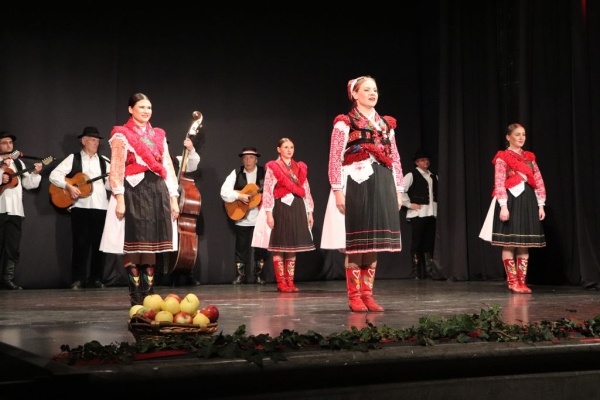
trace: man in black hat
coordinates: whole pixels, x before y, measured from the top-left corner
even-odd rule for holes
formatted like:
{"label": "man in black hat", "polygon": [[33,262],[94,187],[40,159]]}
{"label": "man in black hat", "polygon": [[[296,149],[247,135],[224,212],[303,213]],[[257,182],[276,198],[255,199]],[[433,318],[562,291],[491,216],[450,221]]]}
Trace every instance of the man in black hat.
{"label": "man in black hat", "polygon": [[[235,249],[236,279],[231,283],[237,284],[246,283],[246,265],[250,260],[251,244],[255,225],[258,214],[260,202],[252,207],[256,198],[260,195],[264,181],[265,171],[263,166],[257,165],[260,155],[255,147],[245,147],[239,155],[242,159],[243,165],[229,174],[221,188],[221,197],[226,204],[229,217],[235,221],[235,230],[236,234]],[[266,284],[262,273],[265,263],[268,258],[268,250],[260,248],[253,248],[254,256],[254,283]]]}
{"label": "man in black hat", "polygon": [[[81,143],[81,150],[66,157],[50,174],[49,179],[51,184],[63,190],[64,195],[71,204],[68,208],[71,216],[72,240],[72,278],[71,289],[78,290],[84,288],[105,288],[102,281],[104,269],[105,254],[100,251],[100,242],[102,237],[108,204],[108,192],[110,188],[107,177],[110,169],[110,159],[98,154],[101,137],[96,127],[85,127],[82,134],[78,136]],[[90,260],[89,277],[87,271],[88,257]]]}
{"label": "man in black hat", "polygon": [[407,209],[406,217],[412,228],[411,247],[412,265],[411,277],[418,279],[432,278],[434,273],[433,268],[433,255],[436,230],[438,176],[429,170],[430,164],[430,157],[420,149],[413,158],[416,167],[404,175],[405,190],[402,203]]}
{"label": "man in black hat", "polygon": [[14,290],[24,289],[13,282],[16,268],[20,258],[20,243],[22,235],[22,222],[24,218],[24,211],[22,195],[22,189],[34,189],[38,187],[41,181],[41,176],[42,162],[34,163],[33,170],[27,169],[22,161],[12,157],[13,148],[16,137],[5,132],[0,132],[0,158],[1,162],[0,175],[0,259],[1,287],[5,289]]}

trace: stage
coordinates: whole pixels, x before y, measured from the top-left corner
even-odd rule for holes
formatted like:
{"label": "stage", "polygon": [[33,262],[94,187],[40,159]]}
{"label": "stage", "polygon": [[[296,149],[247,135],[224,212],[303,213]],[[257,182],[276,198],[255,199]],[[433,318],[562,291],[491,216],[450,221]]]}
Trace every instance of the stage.
{"label": "stage", "polygon": [[[81,290],[59,289],[0,291],[1,322],[0,329],[0,393],[25,393],[34,387],[62,396],[102,397],[130,393],[198,395],[202,398],[344,398],[459,399],[477,396],[488,399],[512,399],[597,398],[600,394],[600,372],[597,368],[600,357],[600,341],[582,338],[534,343],[516,342],[439,343],[429,346],[406,343],[384,343],[380,348],[366,351],[307,349],[285,351],[287,361],[264,360],[262,368],[243,359],[201,358],[191,355],[156,358],[125,364],[70,366],[52,360],[61,352],[61,345],[78,346],[95,340],[104,345],[136,341],[127,326],[129,303],[127,287]],[[531,286],[533,293],[529,295],[513,294],[507,290],[505,282],[462,282],[419,280],[375,280],[374,297],[386,310],[381,313],[351,313],[348,307],[344,281],[297,282],[299,293],[277,293],[274,282],[263,286],[253,284],[158,287],[154,291],[161,295],[195,293],[203,305],[214,304],[219,308],[218,332],[231,335],[243,324],[248,335],[268,334],[276,338],[285,329],[301,333],[313,331],[324,336],[356,327],[361,330],[369,321],[374,325],[402,329],[417,325],[421,317],[434,316],[449,318],[458,314],[476,314],[495,305],[499,306],[505,322],[513,324],[568,318],[590,320],[600,314],[600,292],[571,286]],[[75,386],[84,388],[85,392],[74,392]]]}

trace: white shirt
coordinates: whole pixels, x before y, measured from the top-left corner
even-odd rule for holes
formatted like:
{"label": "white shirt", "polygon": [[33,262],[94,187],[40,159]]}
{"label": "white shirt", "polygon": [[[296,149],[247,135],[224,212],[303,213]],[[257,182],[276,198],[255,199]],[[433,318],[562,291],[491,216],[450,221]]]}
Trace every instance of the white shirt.
{"label": "white shirt", "polygon": [[[105,179],[97,179],[92,184],[92,191],[90,195],[84,198],[78,198],[75,202],[72,207],[88,209],[97,209],[106,210],[108,206],[108,193],[111,191],[108,177]],[[66,186],[65,178],[72,170],[74,155],[70,154],[49,174],[49,182],[59,188],[64,189]],[[93,179],[102,175],[102,171],[100,166],[100,162],[106,162],[97,154],[90,156],[82,150],[80,150],[82,173],[86,175],[89,179]],[[106,163],[106,173],[108,174],[110,170],[110,164]]]}
{"label": "white shirt", "polygon": [[[224,202],[229,203],[239,199],[239,192],[233,188],[237,179],[237,173],[238,169],[234,169],[227,177],[221,188],[221,197]],[[255,226],[259,210],[258,206],[253,208],[249,209],[245,217],[235,222],[236,225],[243,226]],[[247,183],[252,183],[257,184],[257,177],[258,167],[255,167],[254,172],[247,172],[244,168],[244,172],[246,175]]]}
{"label": "white shirt", "polygon": [[408,190],[411,186],[413,182],[413,175],[412,171],[404,175],[404,179],[405,191],[402,196],[402,205],[407,208],[406,219],[417,217],[437,216],[437,202],[433,202],[433,182],[430,172],[426,172],[417,167],[416,168],[427,181],[429,189],[429,204],[422,204],[419,210],[410,209],[411,200],[408,194]]}
{"label": "white shirt", "polygon": [[[196,171],[198,167],[200,161],[200,157],[198,153],[194,150],[188,152],[188,156],[186,166],[186,172],[188,173]],[[178,165],[181,166],[181,161],[182,163],[183,156],[176,156],[177,162],[178,160]]]}
{"label": "white shirt", "polygon": [[[17,178],[19,183],[15,186],[2,186],[2,192],[0,195],[0,213],[6,213],[10,215],[14,215],[24,217],[24,212],[22,190],[24,188],[28,190],[33,189],[38,187],[42,178],[40,174],[25,172]],[[12,170],[14,173],[18,172],[14,162],[20,162],[23,170],[27,169],[24,163],[20,160],[12,160],[11,158],[8,168]],[[2,177],[2,170],[0,170],[0,180]]]}

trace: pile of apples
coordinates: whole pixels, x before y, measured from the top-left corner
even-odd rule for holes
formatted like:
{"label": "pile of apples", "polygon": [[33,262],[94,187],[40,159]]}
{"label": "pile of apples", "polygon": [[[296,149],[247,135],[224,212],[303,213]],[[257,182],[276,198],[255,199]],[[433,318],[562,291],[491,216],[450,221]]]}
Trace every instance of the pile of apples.
{"label": "pile of apples", "polygon": [[217,321],[219,317],[219,311],[217,307],[213,305],[208,305],[200,309],[200,301],[195,294],[189,293],[183,298],[176,294],[170,293],[163,298],[157,294],[147,295],[144,299],[142,305],[135,305],[130,308],[129,314],[130,318],[136,315],[141,315],[153,321],[163,321],[171,323],[198,325],[205,328],[209,323],[213,323]]}

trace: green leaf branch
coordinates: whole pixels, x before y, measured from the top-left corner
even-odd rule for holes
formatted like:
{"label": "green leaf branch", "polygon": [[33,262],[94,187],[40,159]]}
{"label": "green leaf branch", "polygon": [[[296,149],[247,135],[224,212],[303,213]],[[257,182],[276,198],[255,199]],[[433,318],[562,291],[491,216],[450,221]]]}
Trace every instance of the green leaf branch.
{"label": "green leaf branch", "polygon": [[124,342],[117,344],[103,345],[95,340],[73,348],[68,345],[61,345],[61,353],[54,357],[55,360],[70,365],[79,365],[105,363],[132,363],[142,355],[149,355],[172,351],[178,351],[194,354],[199,358],[210,359],[215,358],[244,359],[262,368],[264,359],[269,359],[275,362],[287,361],[286,352],[303,349],[344,350],[365,352],[381,348],[384,343],[402,343],[427,346],[454,341],[461,343],[482,342],[514,342],[519,341],[529,343],[565,340],[577,335],[585,337],[600,337],[600,315],[590,320],[580,321],[575,319],[565,318],[555,321],[544,321],[521,324],[508,324],[504,322],[498,305],[493,305],[477,314],[460,314],[447,318],[435,314],[419,318],[418,325],[405,329],[395,329],[386,325],[378,327],[366,320],[367,326],[361,329],[352,326],[349,330],[325,335],[312,331],[301,334],[285,328],[278,337],[272,337],[268,334],[247,335],[245,325],[241,325],[233,334],[225,334],[178,336],[166,336],[150,340],[140,340],[134,343]]}

